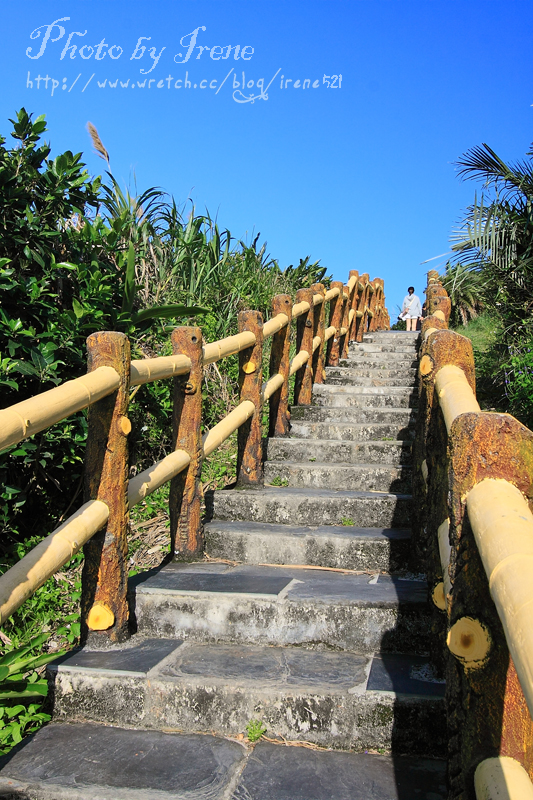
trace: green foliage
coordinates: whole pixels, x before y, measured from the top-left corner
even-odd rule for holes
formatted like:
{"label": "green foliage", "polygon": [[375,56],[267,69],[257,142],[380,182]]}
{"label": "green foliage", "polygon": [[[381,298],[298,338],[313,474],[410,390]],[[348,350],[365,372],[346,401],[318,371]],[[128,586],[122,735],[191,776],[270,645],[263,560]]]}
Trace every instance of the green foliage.
{"label": "green foliage", "polygon": [[[452,237],[453,263],[447,266],[443,281],[451,296],[455,324],[465,323],[483,308],[487,313],[484,321],[477,330],[472,319],[466,328],[472,331],[478,379],[478,393],[486,406],[511,412],[527,425],[533,424],[533,397],[531,393],[529,356],[533,334],[533,161],[533,146],[529,149],[524,160],[512,163],[505,163],[486,143],[466,151],[458,161],[460,178],[480,181],[483,185],[483,192],[466,211],[462,224]],[[487,320],[493,320],[492,327],[497,333],[488,347],[474,344],[486,327]]]}
{"label": "green foliage", "polygon": [[270,483],[271,486],[286,487],[290,484],[289,483],[287,479],[283,479],[278,475],[273,478]]}
{"label": "green foliage", "polygon": [[355,523],[353,519],[347,517],[343,517],[341,520],[341,525],[344,526],[353,526]]}
{"label": "green foliage", "polygon": [[[0,754],[6,753],[16,744],[22,740],[23,736],[38,729],[42,723],[49,720],[50,716],[40,711],[42,702],[48,693],[48,684],[46,679],[40,677],[37,670],[64,653],[58,652],[43,655],[32,651],[39,650],[48,638],[49,634],[45,633],[30,640],[27,644],[8,650],[0,659]],[[30,698],[39,698],[39,703],[27,703]]]}
{"label": "green foliage", "polygon": [[265,725],[259,720],[255,719],[251,719],[246,726],[247,735],[250,742],[257,742],[266,733],[267,729]]}

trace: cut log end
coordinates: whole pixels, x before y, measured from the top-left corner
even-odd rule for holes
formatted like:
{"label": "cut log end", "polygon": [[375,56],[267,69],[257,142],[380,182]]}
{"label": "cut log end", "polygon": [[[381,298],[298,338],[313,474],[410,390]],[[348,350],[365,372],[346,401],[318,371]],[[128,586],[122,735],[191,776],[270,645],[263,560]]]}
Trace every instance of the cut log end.
{"label": "cut log end", "polygon": [[464,617],[457,620],[448,632],[447,641],[448,646],[453,655],[468,669],[474,669],[483,666],[490,651],[491,641],[488,631],[482,623],[477,620],[468,617]]}
{"label": "cut log end", "polygon": [[115,621],[115,616],[109,607],[102,603],[95,603],[92,607],[87,618],[87,625],[89,629],[94,631],[101,630],[99,631],[107,630],[112,627]]}

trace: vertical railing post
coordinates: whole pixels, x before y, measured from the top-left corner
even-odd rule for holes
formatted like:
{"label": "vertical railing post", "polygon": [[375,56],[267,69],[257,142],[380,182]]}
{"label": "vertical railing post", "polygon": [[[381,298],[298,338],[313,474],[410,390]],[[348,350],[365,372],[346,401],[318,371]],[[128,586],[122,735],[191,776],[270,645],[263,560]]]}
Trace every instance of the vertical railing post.
{"label": "vertical railing post", "polygon": [[198,555],[203,548],[203,536],[201,526],[201,501],[202,497],[200,480],[203,460],[203,454],[201,430],[202,414],[202,388],[203,370],[202,333],[200,327],[185,327],[175,328],[171,334],[172,350],[174,355],[180,354],[188,357],[192,363],[190,373],[174,377],[173,407],[173,450],[183,449],[192,457],[189,466],[171,480],[169,507],[171,542],[171,551],[178,560],[187,560]]}
{"label": "vertical railing post", "polygon": [[261,400],[262,380],[263,332],[263,318],[260,312],[254,311],[243,311],[238,314],[239,332],[250,331],[254,333],[256,338],[255,344],[239,353],[239,376],[240,402],[247,400],[254,402],[255,410],[251,418],[238,428],[237,484],[242,487],[250,486],[261,486],[263,482],[262,439],[262,404]]}
{"label": "vertical railing post", "polygon": [[339,339],[343,313],[343,283],[339,281],[334,281],[330,284],[332,289],[339,288],[339,295],[332,299],[330,305],[330,312],[329,327],[335,327],[336,331],[334,335],[328,340],[327,357],[327,366],[338,366],[340,355],[340,343]]}
{"label": "vertical railing post", "polygon": [[98,499],[109,507],[109,517],[106,527],[95,535],[84,547],[85,559],[82,578],[81,616],[81,639],[93,645],[124,641],[129,636],[127,592],[128,569],[127,560],[127,533],[129,518],[127,491],[128,485],[128,436],[132,426],[127,416],[130,375],[130,345],[126,335],[116,332],[97,332],[88,337],[88,373],[102,366],[113,367],[121,379],[117,391],[90,406],[88,412],[88,434],[85,465],[85,500]]}
{"label": "vertical railing post", "polygon": [[346,329],[346,334],[341,335],[339,348],[340,354],[340,358],[344,359],[348,357],[349,341],[349,322],[350,300],[350,294],[349,285],[344,285],[343,292],[347,295],[343,302],[343,307],[341,327]]}
{"label": "vertical railing post", "polygon": [[303,350],[309,353],[309,358],[305,364],[297,371],[295,376],[294,397],[294,405],[307,405],[311,404],[312,397],[313,375],[312,365],[313,359],[313,340],[314,322],[313,289],[300,289],[296,295],[296,303],[305,302],[309,303],[311,309],[298,317],[297,322],[297,335],[296,352],[298,353]]}
{"label": "vertical railing post", "polygon": [[269,424],[269,437],[288,436],[290,428],[290,414],[288,410],[290,358],[290,343],[292,308],[292,300],[290,295],[276,295],[272,302],[272,318],[283,312],[288,318],[288,324],[275,334],[272,339],[270,363],[270,376],[277,374],[283,375],[283,385],[270,397]]}
{"label": "vertical railing post", "polygon": [[311,288],[314,295],[319,294],[324,298],[319,305],[315,306],[314,319],[314,337],[319,336],[321,340],[321,344],[314,353],[312,369],[313,371],[313,383],[324,384],[326,376],[324,367],[325,361],[324,343],[325,327],[325,304],[324,300],[325,294],[325,288],[323,284],[314,284]]}
{"label": "vertical railing post", "polygon": [[356,314],[357,316],[357,321],[356,342],[362,342],[366,324],[366,306],[368,295],[368,272],[359,277],[358,287],[359,291],[357,310]]}
{"label": "vertical railing post", "polygon": [[356,340],[357,321],[357,306],[359,294],[359,274],[357,270],[351,270],[349,274],[349,278],[355,277],[355,282],[349,304],[351,312],[353,309],[353,318],[350,324],[350,329],[348,335],[348,341],[351,342]]}

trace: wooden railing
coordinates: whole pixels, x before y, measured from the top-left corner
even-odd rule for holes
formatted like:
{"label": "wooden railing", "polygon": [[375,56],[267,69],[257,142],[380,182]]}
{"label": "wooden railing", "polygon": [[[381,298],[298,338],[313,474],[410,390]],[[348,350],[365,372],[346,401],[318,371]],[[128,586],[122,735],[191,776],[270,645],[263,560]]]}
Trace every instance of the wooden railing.
{"label": "wooden railing", "polygon": [[[120,642],[129,636],[129,614],[127,598],[127,535],[129,510],[164,483],[171,481],[169,508],[171,527],[171,551],[180,559],[192,559],[202,551],[200,474],[203,460],[238,429],[237,484],[259,488],[263,484],[262,449],[262,405],[269,402],[269,436],[283,436],[289,434],[289,377],[295,375],[293,404],[310,404],[313,384],[325,382],[324,365],[336,365],[347,353],[349,340],[361,341],[365,331],[389,328],[383,281],[351,271],[348,283],[333,282],[328,292],[321,283],[297,293],[295,305],[288,294],[273,297],[272,316],[265,324],[259,311],[242,311],[238,317],[239,333],[214,343],[203,344],[200,327],[178,327],[172,332],[172,356],[131,361],[128,337],[117,332],[99,332],[88,337],[88,374],[0,411],[0,449],[4,449],[87,407],[88,429],[85,465],[85,503],[80,509],[0,578],[0,625],[36,590],[84,546],[85,554],[82,582],[82,638]],[[130,387],[173,376],[173,452],[129,481],[128,436],[132,428],[127,412]],[[240,404],[202,438],[202,382],[204,366],[233,354],[239,354]],[[263,342],[272,336],[268,378],[263,382]],[[290,362],[291,321],[296,320],[296,354]]]}
{"label": "wooden railing", "polygon": [[419,406],[414,453],[414,534],[416,559],[426,564],[434,603],[435,663],[445,670],[448,708],[450,798],[533,798],[533,752],[533,562],[533,433],[508,414],[482,412],[476,399],[473,350],[469,339],[447,329],[451,303],[435,272],[429,274],[427,298],[428,317],[423,321],[419,359]]}

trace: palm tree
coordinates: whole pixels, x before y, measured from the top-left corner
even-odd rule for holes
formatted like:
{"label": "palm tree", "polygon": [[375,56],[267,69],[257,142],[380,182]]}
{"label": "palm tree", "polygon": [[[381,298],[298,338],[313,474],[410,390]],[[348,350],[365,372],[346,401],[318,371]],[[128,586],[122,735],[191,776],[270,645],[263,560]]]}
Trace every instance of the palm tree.
{"label": "palm tree", "polygon": [[440,276],[442,284],[446,290],[450,298],[452,306],[452,314],[451,325],[461,324],[465,326],[470,319],[475,319],[485,306],[481,273],[460,262],[453,265],[449,262],[445,265],[445,273]]}
{"label": "palm tree", "polygon": [[462,270],[477,273],[486,298],[504,317],[509,331],[529,323],[533,306],[533,144],[528,152],[526,160],[506,164],[487,144],[483,144],[467,151],[457,162],[460,178],[483,181],[483,191],[479,199],[476,195],[473,205],[468,208],[461,227],[452,236],[453,247]]}

